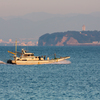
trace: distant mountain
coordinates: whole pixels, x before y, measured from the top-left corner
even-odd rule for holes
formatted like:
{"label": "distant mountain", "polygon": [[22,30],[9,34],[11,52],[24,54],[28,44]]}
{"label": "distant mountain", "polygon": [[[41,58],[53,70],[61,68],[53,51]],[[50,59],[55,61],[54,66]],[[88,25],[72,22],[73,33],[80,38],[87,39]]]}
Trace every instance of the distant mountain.
{"label": "distant mountain", "polygon": [[38,41],[38,46],[60,46],[75,45],[100,45],[100,31],[80,31],[82,32],[78,31],[69,31],[65,32],[58,32],[50,34],[48,33],[41,36]]}
{"label": "distant mountain", "polygon": [[32,21],[41,21],[53,18],[58,17],[62,17],[64,15],[58,14],[53,14],[42,12],[32,12],[34,13],[27,14],[23,16],[21,16],[21,18],[28,19]]}
{"label": "distant mountain", "polygon": [[34,13],[29,13],[25,15],[21,16],[14,16],[2,17],[7,20],[15,18],[19,18],[26,19],[33,21],[41,21],[53,18],[60,17],[70,17],[75,16],[80,14],[72,13],[63,15],[61,14],[53,14],[42,12],[32,12]]}
{"label": "distant mountain", "polygon": [[89,15],[97,17],[100,17],[100,12],[92,12],[94,13],[90,13]]}
{"label": "distant mountain", "polygon": [[[86,30],[98,30],[99,32],[100,28],[100,16],[98,16],[95,14],[86,14],[88,15],[82,14],[70,14],[64,15],[56,14],[52,14],[40,12],[41,13],[33,13],[22,16],[16,17],[12,16],[14,17],[9,17],[8,20],[3,20],[5,19],[0,18],[0,38],[3,39],[8,40],[10,38],[15,40],[17,37],[17,39],[22,38],[34,38],[33,42],[34,41],[37,41],[40,36],[46,33],[60,32],[69,31],[67,30],[71,31],[69,30],[76,31],[81,31],[82,29],[83,23],[86,27]],[[94,16],[95,15],[97,16]]]}
{"label": "distant mountain", "polygon": [[14,39],[15,41],[15,39],[24,38],[30,38],[34,37],[34,41],[35,39],[37,42],[38,36],[37,37],[35,32],[35,35],[33,29],[34,31],[34,27],[35,23],[29,20],[25,19],[17,18],[13,18],[15,19],[11,19],[6,21],[7,20],[2,20],[2,22],[0,21],[1,22],[0,25],[0,38],[6,40],[10,39]]}
{"label": "distant mountain", "polygon": [[62,14],[52,14],[44,12],[32,12],[34,13],[29,13],[25,15],[21,16],[14,16],[2,17],[7,20],[15,18],[19,18],[26,19],[33,21],[41,21],[53,18],[60,17],[72,17],[80,15],[87,15],[95,17],[100,17],[100,12],[95,12],[88,14],[80,14],[76,13]]}

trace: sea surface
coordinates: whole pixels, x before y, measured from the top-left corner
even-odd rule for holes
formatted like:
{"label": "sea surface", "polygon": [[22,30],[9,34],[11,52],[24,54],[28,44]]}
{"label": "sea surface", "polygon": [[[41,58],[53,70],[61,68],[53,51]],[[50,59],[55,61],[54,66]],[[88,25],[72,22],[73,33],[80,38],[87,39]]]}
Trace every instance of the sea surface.
{"label": "sea surface", "polygon": [[[51,64],[37,65],[16,65],[4,64],[0,64],[0,100],[100,100],[100,46],[71,46],[59,47],[61,46],[55,47],[37,47],[33,46],[31,47],[17,47],[18,52],[19,51],[23,48],[30,51],[27,52],[33,52],[35,56],[43,55],[50,56],[50,58],[54,58],[54,54],[55,52],[57,56],[70,56],[70,59],[67,60],[60,63]],[[13,55],[8,53],[7,51],[14,51],[16,47],[10,46],[1,46],[0,49],[0,61],[2,61],[6,63],[8,59],[12,59]]]}

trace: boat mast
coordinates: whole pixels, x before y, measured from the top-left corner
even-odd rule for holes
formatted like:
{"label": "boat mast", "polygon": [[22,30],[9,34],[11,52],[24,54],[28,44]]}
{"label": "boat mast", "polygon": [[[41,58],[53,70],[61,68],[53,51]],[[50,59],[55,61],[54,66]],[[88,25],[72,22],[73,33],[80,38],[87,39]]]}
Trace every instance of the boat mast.
{"label": "boat mast", "polygon": [[17,56],[17,39],[15,42],[15,52]]}

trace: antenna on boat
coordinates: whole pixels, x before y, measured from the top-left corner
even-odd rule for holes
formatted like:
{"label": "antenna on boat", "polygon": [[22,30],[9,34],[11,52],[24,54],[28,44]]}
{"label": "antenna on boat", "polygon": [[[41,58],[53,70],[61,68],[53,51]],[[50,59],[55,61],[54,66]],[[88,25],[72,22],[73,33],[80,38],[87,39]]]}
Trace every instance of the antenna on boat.
{"label": "antenna on boat", "polygon": [[15,52],[17,56],[17,40],[16,38],[15,45]]}

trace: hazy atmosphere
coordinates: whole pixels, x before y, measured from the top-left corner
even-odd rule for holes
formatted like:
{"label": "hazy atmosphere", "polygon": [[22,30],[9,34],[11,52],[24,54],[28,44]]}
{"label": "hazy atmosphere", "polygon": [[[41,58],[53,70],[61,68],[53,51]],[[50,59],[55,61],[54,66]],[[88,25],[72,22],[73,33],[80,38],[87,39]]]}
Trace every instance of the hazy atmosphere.
{"label": "hazy atmosphere", "polygon": [[0,0],[0,100],[100,100],[100,0]]}
{"label": "hazy atmosphere", "polygon": [[81,13],[88,14],[86,13],[96,12],[100,11],[100,0],[0,0],[0,16],[16,16],[23,15],[28,13],[37,12],[46,12],[56,14],[61,14],[76,13]]}
{"label": "hazy atmosphere", "polygon": [[86,30],[100,30],[99,25],[100,27],[100,0],[0,0],[0,38],[3,40],[7,40],[11,39],[15,40],[17,37],[17,39],[22,38],[25,40],[26,37],[29,41],[31,37],[32,42],[33,41],[38,41],[38,38],[42,35],[46,33],[60,32],[64,32],[70,30],[78,31],[82,31],[82,26],[84,25],[86,26]]}

